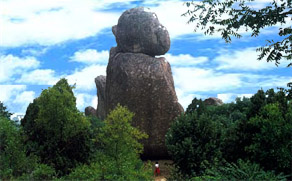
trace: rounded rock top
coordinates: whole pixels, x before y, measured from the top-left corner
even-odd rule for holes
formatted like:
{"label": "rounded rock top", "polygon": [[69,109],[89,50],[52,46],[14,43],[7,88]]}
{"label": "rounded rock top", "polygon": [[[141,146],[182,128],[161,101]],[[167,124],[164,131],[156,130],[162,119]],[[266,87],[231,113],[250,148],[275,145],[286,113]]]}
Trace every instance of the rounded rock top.
{"label": "rounded rock top", "polygon": [[167,30],[164,26],[160,24],[156,14],[150,11],[150,9],[142,7],[133,8],[126,11],[121,15],[116,26],[113,26],[112,30],[116,38],[117,45],[121,50],[122,52],[139,53],[143,53],[152,56],[159,55],[163,55],[169,50],[170,46],[170,41],[169,34]]}

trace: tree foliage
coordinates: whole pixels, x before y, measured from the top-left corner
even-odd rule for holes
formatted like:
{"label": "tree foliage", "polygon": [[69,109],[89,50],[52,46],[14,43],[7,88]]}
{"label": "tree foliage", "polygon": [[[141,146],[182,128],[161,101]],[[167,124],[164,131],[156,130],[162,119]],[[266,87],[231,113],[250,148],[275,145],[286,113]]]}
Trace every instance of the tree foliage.
{"label": "tree foliage", "polygon": [[[198,115],[198,109],[191,109],[184,115],[177,118],[173,123],[166,136],[166,145],[171,156],[180,173],[186,176],[200,176],[208,174],[205,171],[215,166],[224,166],[225,160],[229,163],[239,164],[239,167],[246,165],[237,162],[240,159],[257,164],[266,171],[273,171],[277,174],[281,173],[290,174],[292,162],[292,111],[291,113],[292,100],[287,93],[290,90],[280,89],[276,92],[272,89],[265,91],[260,90],[250,98],[236,99],[235,103],[224,104],[220,106],[205,106],[205,110]],[[196,107],[194,105],[200,102],[196,98],[188,108]],[[251,164],[246,164],[248,169],[254,166]],[[238,169],[234,174],[239,174]],[[232,167],[233,171],[237,168]],[[250,175],[251,178],[256,175]]]}
{"label": "tree foliage", "polygon": [[143,148],[142,144],[138,142],[140,139],[147,138],[147,135],[141,132],[136,128],[131,125],[132,117],[133,119],[134,114],[125,107],[118,105],[107,117],[104,122],[104,126],[100,128],[96,136],[96,140],[101,146],[96,153],[97,154],[96,159],[92,161],[91,165],[83,165],[75,169],[66,179],[78,179],[85,180],[83,179],[98,180],[150,180],[152,175],[151,169],[140,160],[139,155],[142,152]]}
{"label": "tree foliage", "polygon": [[29,154],[35,154],[41,157],[41,162],[49,165],[56,169],[60,175],[67,173],[79,163],[87,163],[90,152],[90,146],[89,130],[90,122],[76,109],[76,99],[72,91],[73,87],[69,86],[66,79],[61,79],[58,83],[51,88],[42,91],[41,95],[30,104],[28,108],[25,116],[21,123],[23,127],[26,138],[26,145]]}
{"label": "tree foliage", "polygon": [[194,113],[182,115],[175,120],[170,129],[166,135],[166,145],[169,152],[174,162],[179,168],[182,173],[189,176],[200,175],[204,173],[205,169],[209,166],[213,164],[216,158],[220,157],[219,147],[219,143],[221,131],[221,125],[217,122],[213,121],[209,114],[203,114],[199,117],[196,111]]}
{"label": "tree foliage", "polygon": [[261,168],[259,164],[252,163],[249,161],[244,161],[240,159],[235,163],[231,163],[225,162],[224,165],[217,165],[206,171],[206,176],[192,178],[195,180],[261,180],[280,181],[278,180],[285,181],[287,178],[287,176],[282,174],[276,174],[272,171],[265,171]]}
{"label": "tree foliage", "polygon": [[[267,46],[256,49],[261,52],[258,59],[262,59],[266,57],[268,62],[270,61],[274,61],[276,65],[280,64],[280,60],[284,58],[290,61],[292,60],[292,31],[291,26],[285,24],[291,19],[292,11],[292,0],[274,0],[265,7],[261,8],[253,8],[252,4],[255,0],[227,0],[223,1],[219,0],[203,0],[199,1],[186,2],[186,4],[190,9],[183,15],[187,16],[191,16],[188,22],[195,22],[196,26],[195,31],[199,28],[204,29],[204,33],[211,35],[215,32],[221,33],[223,39],[227,42],[231,42],[231,35],[239,38],[243,35],[239,34],[239,30],[245,29],[246,31],[251,30],[252,32],[251,36],[258,36],[263,28],[281,24],[281,26],[278,31],[278,35],[283,38],[281,41],[274,42],[273,40],[267,40]],[[292,66],[290,62],[287,66]]]}
{"label": "tree foliage", "polygon": [[24,173],[26,173],[32,170],[33,170],[35,163],[36,165],[36,160],[32,157],[26,157],[24,146],[24,145],[21,138],[21,132],[17,126],[10,120],[5,117],[0,116],[0,179],[10,179],[14,177],[20,176]]}
{"label": "tree foliage", "polygon": [[10,119],[10,116],[13,114],[11,113],[8,111],[7,110],[7,109],[1,101],[0,102],[0,116],[5,117],[8,119]]}

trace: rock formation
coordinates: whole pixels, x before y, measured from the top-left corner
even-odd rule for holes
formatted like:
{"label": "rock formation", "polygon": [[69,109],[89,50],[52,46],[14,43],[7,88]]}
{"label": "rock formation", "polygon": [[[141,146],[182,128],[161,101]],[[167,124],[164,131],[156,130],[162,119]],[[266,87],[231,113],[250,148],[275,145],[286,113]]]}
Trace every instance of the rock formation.
{"label": "rock formation", "polygon": [[[133,120],[133,125],[149,135],[148,139],[143,140],[144,150],[143,156],[147,158],[160,158],[167,157],[167,151],[165,145],[165,135],[171,123],[179,114],[183,113],[183,108],[178,102],[176,94],[170,65],[163,57],[159,58],[153,57],[156,55],[162,55],[166,53],[170,46],[170,39],[167,31],[159,22],[156,15],[143,8],[134,8],[124,12],[118,21],[118,25],[113,27],[113,32],[116,37],[117,47],[111,48],[109,62],[107,68],[106,84],[105,85],[105,97],[101,99],[104,103],[105,114],[107,114],[116,107],[119,102],[122,106],[127,106],[129,110],[135,113]],[[100,99],[103,91],[103,86],[98,85],[100,81],[100,77],[96,83],[99,94],[98,110],[101,106]]]}
{"label": "rock formation", "polygon": [[96,116],[96,111],[93,107],[89,106],[85,108],[85,115],[88,116]]}
{"label": "rock formation", "polygon": [[214,97],[210,97],[210,98],[204,100],[204,103],[207,105],[217,105],[215,106],[222,105],[223,104],[222,100]]}
{"label": "rock formation", "polygon": [[105,96],[106,80],[106,76],[100,75],[101,76],[97,76],[95,79],[96,86],[97,90],[98,102],[97,109],[96,114],[97,112],[97,117],[101,119],[102,120],[104,120],[106,116],[105,109]]}
{"label": "rock formation", "polygon": [[138,7],[140,8],[135,8],[125,11],[121,16],[118,21],[118,25],[113,27],[112,29],[115,36],[118,47],[121,49],[121,52],[142,53],[152,56],[165,54],[170,48],[170,41],[168,32],[164,26],[159,23],[156,13],[150,12],[149,13],[149,9],[145,9],[142,7]]}

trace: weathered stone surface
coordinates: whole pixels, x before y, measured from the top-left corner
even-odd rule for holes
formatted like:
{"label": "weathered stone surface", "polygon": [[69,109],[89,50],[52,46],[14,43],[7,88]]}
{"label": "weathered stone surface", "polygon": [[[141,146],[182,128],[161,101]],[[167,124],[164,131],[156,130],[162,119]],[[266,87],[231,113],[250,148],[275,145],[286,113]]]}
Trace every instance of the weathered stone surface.
{"label": "weathered stone surface", "polygon": [[93,107],[89,106],[85,108],[85,115],[88,116],[96,116],[96,111]]}
{"label": "weathered stone surface", "polygon": [[98,102],[97,109],[96,113],[97,111],[97,117],[103,120],[103,118],[104,120],[106,116],[105,109],[105,96],[106,80],[106,76],[100,75],[101,76],[97,76],[95,79],[96,86],[97,90]]}
{"label": "weathered stone surface", "polygon": [[222,100],[219,99],[214,97],[210,97],[210,98],[204,100],[204,103],[207,105],[222,105],[223,104]]}
{"label": "weathered stone surface", "polygon": [[137,7],[139,8],[134,8],[126,11],[122,14],[118,21],[117,26],[113,26],[112,30],[116,38],[117,43],[122,52],[143,53],[152,56],[165,54],[170,48],[170,40],[168,32],[164,26],[160,24],[156,14],[149,11],[149,9],[141,7]]}
{"label": "weathered stone surface", "polygon": [[148,134],[149,138],[143,141],[144,147],[144,156],[150,158],[162,158],[168,156],[165,144],[165,135],[170,125],[174,118],[183,112],[183,108],[178,102],[174,87],[173,79],[169,63],[163,58],[156,58],[140,53],[119,53],[114,47],[111,51],[109,63],[107,67],[106,88],[106,101],[105,103],[106,113],[114,109],[118,103],[129,108],[129,110],[135,113],[133,125]]}

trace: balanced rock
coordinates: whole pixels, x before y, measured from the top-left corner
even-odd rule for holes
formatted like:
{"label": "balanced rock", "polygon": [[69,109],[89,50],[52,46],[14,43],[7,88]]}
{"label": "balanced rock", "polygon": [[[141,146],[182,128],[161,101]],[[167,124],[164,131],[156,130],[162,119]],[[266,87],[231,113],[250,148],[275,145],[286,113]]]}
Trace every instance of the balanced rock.
{"label": "balanced rock", "polygon": [[204,100],[204,103],[207,105],[217,105],[215,106],[222,105],[223,104],[222,100],[214,97],[210,97],[210,98]]}
{"label": "balanced rock", "polygon": [[97,116],[104,119],[107,114],[119,104],[126,107],[135,114],[132,125],[149,135],[149,138],[142,140],[144,148],[143,157],[152,159],[169,157],[167,151],[165,144],[165,136],[173,120],[179,115],[183,113],[183,108],[178,102],[176,94],[170,65],[163,57],[155,58],[155,55],[163,55],[170,49],[170,41],[168,32],[159,22],[155,13],[149,12],[149,10],[142,8],[134,8],[124,12],[120,18],[117,25],[113,26],[112,30],[117,42],[117,47],[111,48],[107,70],[107,76],[98,76],[95,80],[97,89],[98,99]]}
{"label": "balanced rock", "polygon": [[125,11],[118,20],[118,24],[112,28],[112,30],[116,38],[117,45],[121,50],[123,52],[139,53],[143,53],[152,56],[165,54],[170,48],[170,40],[168,32],[164,26],[160,24],[156,14],[152,12],[150,12],[148,8],[138,7]]}
{"label": "balanced rock", "polygon": [[133,120],[133,126],[137,127],[142,131],[148,134],[149,138],[142,141],[144,146],[144,151],[143,156],[147,158],[160,158],[167,157],[167,151],[165,145],[165,135],[171,124],[174,119],[183,112],[183,108],[178,102],[176,94],[170,65],[163,57],[159,58],[152,57],[148,55],[140,53],[118,53],[114,47],[111,52],[109,63],[107,67],[106,92],[106,113],[115,108],[118,103],[124,106],[127,106],[129,110],[135,113]]}
{"label": "balanced rock", "polygon": [[106,76],[100,75],[95,78],[95,82],[97,90],[98,102],[97,109],[96,113],[97,111],[97,117],[101,119],[102,120],[104,120],[106,116],[105,109],[105,96],[106,80]]}
{"label": "balanced rock", "polygon": [[96,116],[96,111],[93,107],[89,106],[85,108],[85,115],[88,116]]}

